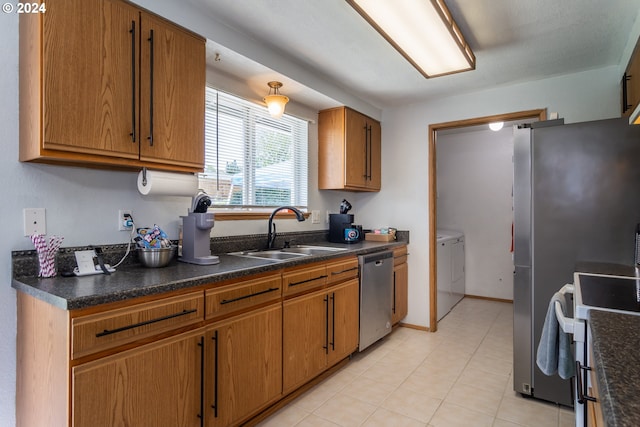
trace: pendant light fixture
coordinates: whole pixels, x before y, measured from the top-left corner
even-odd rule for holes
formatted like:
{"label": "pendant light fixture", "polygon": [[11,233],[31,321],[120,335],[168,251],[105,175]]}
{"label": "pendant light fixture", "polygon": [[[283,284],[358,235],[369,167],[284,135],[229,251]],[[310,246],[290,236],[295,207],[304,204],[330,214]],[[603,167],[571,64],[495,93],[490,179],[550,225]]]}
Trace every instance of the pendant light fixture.
{"label": "pendant light fixture", "polygon": [[280,94],[279,90],[282,86],[282,82],[272,81],[267,83],[270,88],[268,95],[263,98],[263,100],[267,105],[268,110],[270,114],[273,118],[278,118],[282,117],[285,109],[285,105],[288,103],[289,99],[288,97]]}
{"label": "pendant light fixture", "polygon": [[475,69],[475,57],[451,15],[443,0],[346,0],[350,5],[426,78],[461,72]]}

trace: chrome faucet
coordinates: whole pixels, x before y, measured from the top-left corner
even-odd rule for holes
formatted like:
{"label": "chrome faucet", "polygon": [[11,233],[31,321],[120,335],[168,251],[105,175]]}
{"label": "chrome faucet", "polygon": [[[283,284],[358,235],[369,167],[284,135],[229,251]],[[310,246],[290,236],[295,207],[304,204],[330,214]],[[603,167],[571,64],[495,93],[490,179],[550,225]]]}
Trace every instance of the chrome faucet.
{"label": "chrome faucet", "polygon": [[281,210],[290,210],[294,212],[296,216],[296,219],[300,222],[305,220],[304,215],[301,211],[294,207],[290,206],[283,206],[275,208],[271,214],[268,221],[268,240],[267,249],[272,249],[275,241],[276,235],[276,227],[273,220],[277,212]]}

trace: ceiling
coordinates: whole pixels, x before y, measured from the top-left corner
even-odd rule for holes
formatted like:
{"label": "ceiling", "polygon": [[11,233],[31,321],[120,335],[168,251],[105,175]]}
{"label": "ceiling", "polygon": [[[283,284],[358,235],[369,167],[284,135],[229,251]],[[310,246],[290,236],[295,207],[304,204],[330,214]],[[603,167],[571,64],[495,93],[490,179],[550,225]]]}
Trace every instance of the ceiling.
{"label": "ceiling", "polygon": [[[481,90],[497,86],[539,79],[609,66],[619,66],[640,9],[639,0],[444,0],[476,56],[476,70],[427,80],[392,47],[344,0],[186,0],[200,12],[245,36],[309,73],[315,79],[290,78],[276,64],[260,64],[233,51],[231,46],[223,46],[214,40],[208,43],[208,64],[238,79],[249,81],[257,75],[276,76],[285,84],[281,92],[306,105],[322,108],[335,104],[335,100],[323,94],[312,82],[326,81],[379,109],[407,103]],[[268,90],[265,79],[261,79],[265,94]],[[220,53],[220,61],[214,61],[215,53]]]}

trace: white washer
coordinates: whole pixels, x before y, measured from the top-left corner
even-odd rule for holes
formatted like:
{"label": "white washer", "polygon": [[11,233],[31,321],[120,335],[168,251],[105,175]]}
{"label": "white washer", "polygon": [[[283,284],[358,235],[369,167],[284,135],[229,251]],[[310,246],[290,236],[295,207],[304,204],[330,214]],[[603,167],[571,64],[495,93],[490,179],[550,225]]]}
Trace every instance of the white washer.
{"label": "white washer", "polygon": [[464,296],[465,292],[465,240],[463,232],[452,230],[437,230],[437,316],[438,320],[442,319]]}

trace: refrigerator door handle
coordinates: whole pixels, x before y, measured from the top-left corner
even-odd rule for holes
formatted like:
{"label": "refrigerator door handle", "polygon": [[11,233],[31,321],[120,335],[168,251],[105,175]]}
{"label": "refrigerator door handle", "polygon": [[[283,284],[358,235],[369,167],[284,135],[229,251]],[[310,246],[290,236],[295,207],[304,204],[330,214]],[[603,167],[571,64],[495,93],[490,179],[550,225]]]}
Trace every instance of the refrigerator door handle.
{"label": "refrigerator door handle", "polygon": [[[560,328],[566,333],[573,334],[575,342],[576,341],[584,342],[584,327],[582,327],[582,320],[571,318],[565,316],[562,310],[560,303],[556,301],[555,304],[555,312]],[[563,296],[568,293],[573,294],[575,289],[574,284],[565,284],[559,291]]]}

